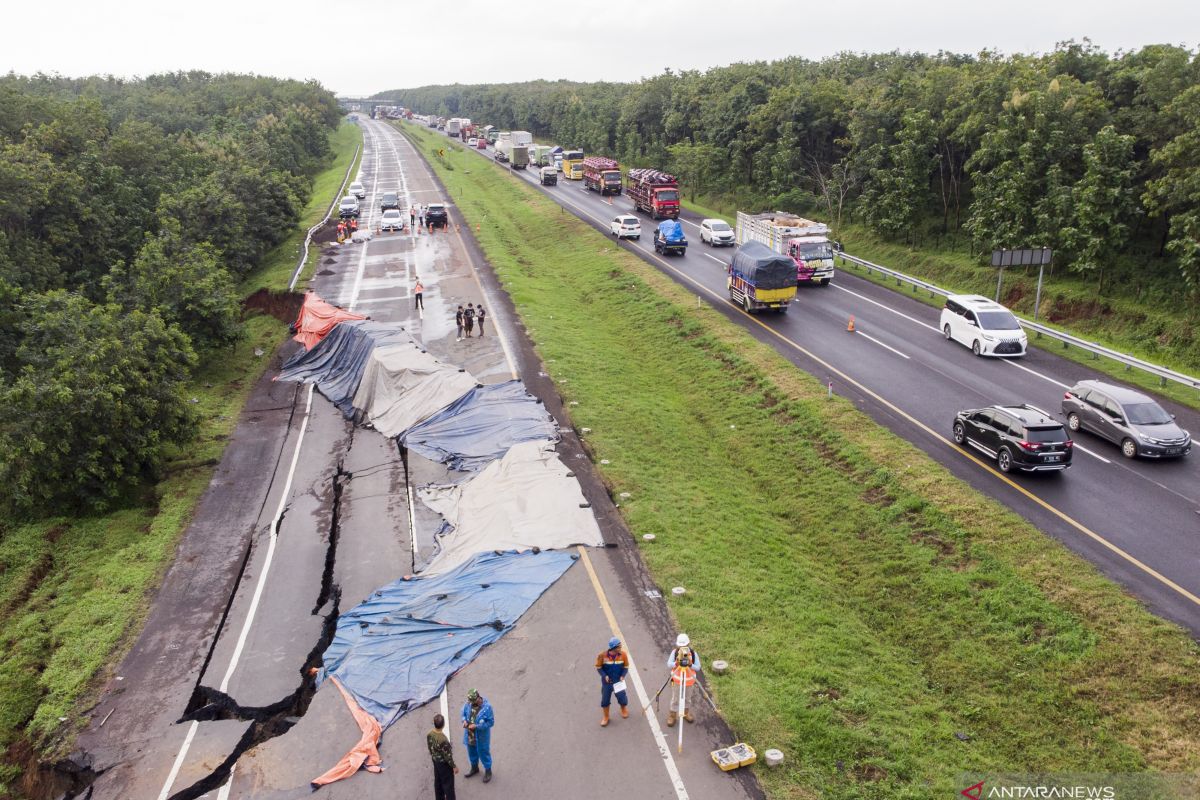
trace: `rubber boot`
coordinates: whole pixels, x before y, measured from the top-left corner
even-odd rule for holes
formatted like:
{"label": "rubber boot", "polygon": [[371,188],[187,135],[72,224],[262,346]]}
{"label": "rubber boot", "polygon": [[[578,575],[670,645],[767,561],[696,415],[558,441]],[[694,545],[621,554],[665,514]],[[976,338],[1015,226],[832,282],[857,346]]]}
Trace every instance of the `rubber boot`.
{"label": "rubber boot", "polygon": [[465,772],[464,778],[469,778],[479,773],[479,769],[477,764],[473,764],[470,769],[466,774]]}
{"label": "rubber boot", "polygon": [[666,723],[668,727],[672,727],[676,724],[678,717],[677,712],[671,710],[668,715]]}
{"label": "rubber boot", "polygon": [[602,707],[602,719],[600,723],[600,727],[604,727],[608,726],[610,719],[610,707]]}
{"label": "rubber boot", "polygon": [[492,775],[492,770],[489,768],[485,770],[482,780],[483,784],[491,781]]}
{"label": "rubber boot", "polygon": [[686,708],[683,715],[685,720],[689,723],[693,723],[695,721],[690,708]]}
{"label": "rubber boot", "polygon": [[623,705],[620,708],[620,714],[622,718],[627,719],[629,715],[628,711],[627,706]]}

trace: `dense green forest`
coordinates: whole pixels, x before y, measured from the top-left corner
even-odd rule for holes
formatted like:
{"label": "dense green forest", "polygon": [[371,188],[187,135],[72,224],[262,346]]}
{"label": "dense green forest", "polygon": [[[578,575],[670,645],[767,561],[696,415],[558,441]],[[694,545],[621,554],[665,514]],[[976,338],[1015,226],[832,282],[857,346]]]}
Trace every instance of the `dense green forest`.
{"label": "dense green forest", "polygon": [[112,78],[0,77],[0,406],[0,483],[6,487],[0,504],[7,512],[103,505],[154,473],[166,448],[188,441],[195,419],[180,388],[199,360],[239,338],[241,309],[235,286],[293,227],[341,114],[332,95],[314,83],[187,71],[130,81]]}
{"label": "dense green forest", "polygon": [[1099,285],[1132,281],[1200,297],[1200,58],[1188,48],[1156,45],[1112,56],[1086,43],[1066,43],[1046,55],[845,54],[819,61],[797,58],[659,75],[633,84],[555,82],[438,86],[386,92],[378,96],[424,113],[466,117],[505,128],[524,129],[557,142],[617,157],[629,165],[658,165],[679,175],[687,192],[734,199],[742,208],[818,212],[836,226],[853,219],[889,239],[919,245],[933,240],[959,242],[982,259],[996,247],[1052,246],[1057,264]]}

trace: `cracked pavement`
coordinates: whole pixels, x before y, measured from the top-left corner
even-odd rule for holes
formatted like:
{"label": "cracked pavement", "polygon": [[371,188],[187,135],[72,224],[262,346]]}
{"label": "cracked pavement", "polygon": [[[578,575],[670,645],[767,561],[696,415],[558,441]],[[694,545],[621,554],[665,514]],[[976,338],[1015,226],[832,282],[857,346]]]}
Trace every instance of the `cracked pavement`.
{"label": "cracked pavement", "polygon": [[[331,683],[316,692],[307,669],[318,664],[339,611],[351,608],[382,585],[419,569],[430,557],[440,518],[415,500],[415,487],[470,478],[401,449],[373,430],[355,427],[310,387],[269,381],[297,345],[289,340],[256,388],[156,599],[145,629],[94,710],[75,759],[100,774],[82,796],[94,798],[296,798],[310,795],[309,781],[334,764],[358,740],[359,731]],[[676,631],[641,562],[634,543],[570,428],[555,388],[543,371],[509,303],[452,207],[450,229],[436,234],[385,234],[363,244],[324,246],[312,286],[326,299],[382,321],[404,324],[438,359],[467,368],[482,383],[503,382],[517,373],[557,418],[564,433],[559,455],[576,471],[609,546],[588,553],[597,581],[578,563],[538,600],[511,632],[447,682],[449,733],[460,766],[467,762],[455,722],[468,688],[479,687],[496,709],[494,781],[487,786],[459,779],[459,794],[537,798],[618,793],[630,798],[743,798],[763,796],[748,769],[726,774],[714,768],[707,753],[736,740],[711,709],[701,709],[681,755],[663,752],[632,691],[630,718],[599,729],[598,684],[592,663],[610,635],[607,601],[651,695],[665,676],[661,664]],[[320,790],[332,799],[427,795],[432,777],[423,736],[440,704],[436,701],[407,715],[385,732],[380,750],[386,769],[382,775],[360,774]],[[362,177],[368,191],[362,228],[372,228],[380,192],[399,189],[403,203],[443,201],[446,196],[410,144],[387,124],[366,121]],[[452,310],[467,302],[483,302],[489,313],[487,336],[456,342]],[[425,287],[423,315],[412,309],[411,288],[418,274]]]}

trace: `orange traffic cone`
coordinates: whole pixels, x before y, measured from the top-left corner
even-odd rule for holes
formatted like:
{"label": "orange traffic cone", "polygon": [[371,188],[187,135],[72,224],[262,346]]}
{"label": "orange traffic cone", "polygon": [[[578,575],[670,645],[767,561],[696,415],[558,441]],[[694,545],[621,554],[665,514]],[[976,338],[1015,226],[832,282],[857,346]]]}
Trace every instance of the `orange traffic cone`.
{"label": "orange traffic cone", "polygon": [[846,331],[853,333],[856,331],[855,324],[854,315],[850,315]]}

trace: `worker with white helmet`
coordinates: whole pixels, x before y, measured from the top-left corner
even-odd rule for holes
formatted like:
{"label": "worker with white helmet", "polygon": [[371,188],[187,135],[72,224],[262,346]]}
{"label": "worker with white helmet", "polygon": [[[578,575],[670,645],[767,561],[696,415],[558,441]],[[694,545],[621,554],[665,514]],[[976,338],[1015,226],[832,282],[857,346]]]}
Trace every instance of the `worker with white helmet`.
{"label": "worker with white helmet", "polygon": [[697,674],[701,669],[700,657],[690,645],[690,639],[686,633],[680,633],[668,658],[667,665],[671,672],[671,680],[674,685],[671,695],[670,709],[667,719],[667,727],[673,727],[678,719],[680,694],[682,689],[684,704],[683,718],[689,723],[694,722],[689,695],[690,688],[695,682]]}

